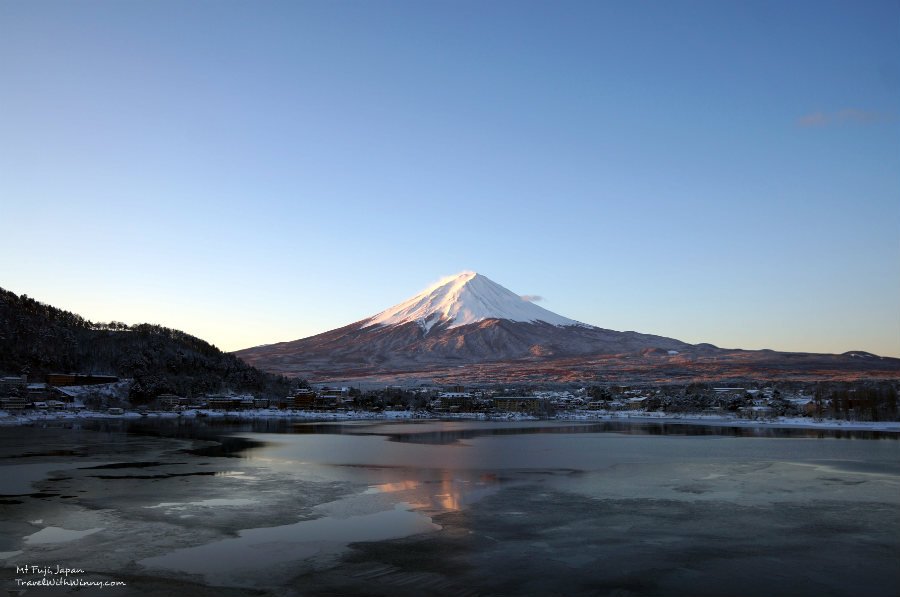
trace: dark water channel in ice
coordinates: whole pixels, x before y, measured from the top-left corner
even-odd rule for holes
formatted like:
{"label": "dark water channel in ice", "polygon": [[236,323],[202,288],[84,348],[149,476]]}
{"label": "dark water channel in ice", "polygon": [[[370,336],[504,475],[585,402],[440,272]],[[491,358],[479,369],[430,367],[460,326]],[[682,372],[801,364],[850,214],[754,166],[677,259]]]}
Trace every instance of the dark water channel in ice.
{"label": "dark water channel in ice", "polygon": [[[84,579],[125,581],[128,586],[103,588],[102,595],[661,595],[863,595],[896,597],[900,588],[900,442],[896,433],[704,426],[658,423],[602,423],[426,421],[406,422],[360,421],[339,422],[166,420],[135,421],[103,421],[0,429],[0,582],[13,589],[19,563],[84,569]],[[27,595],[75,594],[74,587],[29,588]]]}

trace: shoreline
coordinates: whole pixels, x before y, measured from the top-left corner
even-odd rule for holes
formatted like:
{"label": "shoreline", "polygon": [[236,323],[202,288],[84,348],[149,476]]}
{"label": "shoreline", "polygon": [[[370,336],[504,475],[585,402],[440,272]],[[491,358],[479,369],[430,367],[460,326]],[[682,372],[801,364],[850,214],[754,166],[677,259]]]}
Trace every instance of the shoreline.
{"label": "shoreline", "polygon": [[657,423],[728,427],[789,428],[900,433],[900,421],[854,421],[834,419],[813,419],[806,417],[777,417],[769,419],[750,419],[720,415],[686,414],[673,414],[642,411],[568,411],[544,418],[522,413],[434,413],[426,411],[385,411],[378,413],[366,411],[341,411],[337,412],[289,410],[256,409],[240,411],[217,411],[200,409],[180,412],[146,412],[127,411],[121,415],[95,411],[31,413],[24,415],[13,415],[0,410],[0,426],[22,426],[45,422],[73,422],[81,420],[138,420],[146,418],[171,419],[187,418],[198,419],[233,419],[244,420],[267,419],[289,419],[330,421],[369,420],[373,421],[434,420],[463,420],[496,422],[547,421],[591,422],[608,421],[612,422]]}

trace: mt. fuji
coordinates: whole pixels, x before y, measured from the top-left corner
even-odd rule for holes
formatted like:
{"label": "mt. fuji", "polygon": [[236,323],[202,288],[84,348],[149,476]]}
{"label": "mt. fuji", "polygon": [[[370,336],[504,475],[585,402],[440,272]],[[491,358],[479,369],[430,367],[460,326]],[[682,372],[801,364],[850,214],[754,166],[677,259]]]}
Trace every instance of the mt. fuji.
{"label": "mt. fuji", "polygon": [[308,338],[240,350],[234,353],[245,361],[264,370],[317,381],[340,380],[368,381],[373,383],[423,381],[462,383],[548,382],[553,381],[648,383],[751,379],[855,379],[860,376],[894,378],[900,373],[900,360],[855,351],[837,355],[718,348],[709,344],[689,344],[675,339],[629,331],[621,332],[596,327],[553,313],[475,272],[465,272],[442,280],[409,299],[361,321]]}
{"label": "mt. fuji", "polygon": [[250,348],[235,352],[245,361],[270,371],[319,379],[337,376],[356,377],[419,371],[473,364],[523,360],[537,361],[553,358],[595,354],[631,353],[650,350],[665,354],[686,350],[693,346],[680,341],[653,335],[605,330],[558,315],[531,302],[478,273],[464,272],[440,281],[413,297],[371,317],[337,329],[304,339]]}

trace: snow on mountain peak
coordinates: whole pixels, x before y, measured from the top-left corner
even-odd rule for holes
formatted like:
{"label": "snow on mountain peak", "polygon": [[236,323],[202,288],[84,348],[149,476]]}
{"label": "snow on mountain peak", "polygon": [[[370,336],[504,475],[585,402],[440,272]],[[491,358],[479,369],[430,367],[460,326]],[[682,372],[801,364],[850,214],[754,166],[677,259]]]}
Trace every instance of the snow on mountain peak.
{"label": "snow on mountain peak", "polygon": [[476,272],[467,271],[444,278],[410,299],[386,310],[363,322],[363,328],[375,325],[398,325],[416,321],[427,333],[436,323],[445,322],[449,329],[489,319],[504,319],[520,322],[534,322],[541,321],[558,326],[585,325],[577,321],[560,316],[531,302]]}

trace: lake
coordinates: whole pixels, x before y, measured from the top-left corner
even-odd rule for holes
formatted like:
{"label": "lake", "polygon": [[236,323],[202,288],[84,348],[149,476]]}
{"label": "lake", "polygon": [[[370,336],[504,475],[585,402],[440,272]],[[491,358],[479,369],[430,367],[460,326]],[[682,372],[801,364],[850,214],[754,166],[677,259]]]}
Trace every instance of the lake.
{"label": "lake", "polygon": [[[360,421],[336,422],[161,420],[101,421],[0,429],[0,581],[9,590],[23,589],[15,580],[62,577],[16,566],[82,570],[69,576],[83,581],[126,583],[96,591],[103,595],[611,595],[618,596],[711,595],[896,595],[900,582],[900,442],[897,434],[851,431],[719,427],[657,423],[596,422]],[[83,586],[29,586],[27,595],[86,594]]]}

